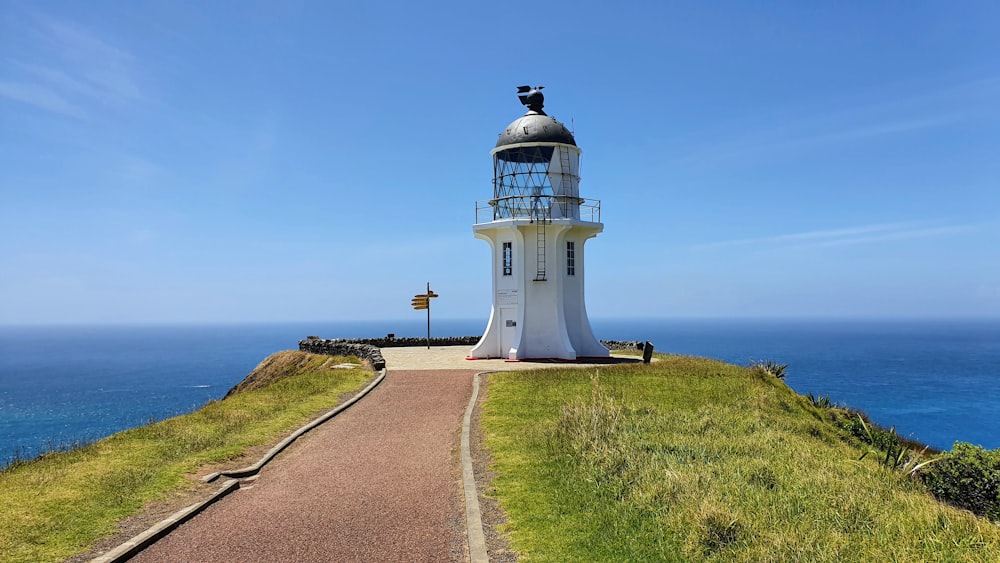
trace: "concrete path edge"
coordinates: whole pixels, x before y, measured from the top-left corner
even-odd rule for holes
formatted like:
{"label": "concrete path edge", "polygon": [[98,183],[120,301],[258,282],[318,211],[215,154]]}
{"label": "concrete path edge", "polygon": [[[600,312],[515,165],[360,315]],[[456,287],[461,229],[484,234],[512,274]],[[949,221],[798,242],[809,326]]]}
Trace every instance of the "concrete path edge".
{"label": "concrete path edge", "polygon": [[464,416],[460,443],[463,486],[466,508],[466,526],[470,563],[485,563],[489,561],[482,521],[470,444],[471,420],[478,396],[481,375],[485,375],[489,372],[473,374],[473,387],[471,397]]}
{"label": "concrete path edge", "polygon": [[269,462],[301,436],[332,418],[365,396],[385,378],[387,370],[382,368],[379,376],[355,396],[323,415],[302,427],[280,442],[270,450],[257,462],[250,466],[240,469],[209,474],[202,478],[203,482],[210,483],[220,477],[243,478],[255,475]]}
{"label": "concrete path edge", "polygon": [[387,369],[382,368],[379,375],[368,385],[358,393],[340,405],[297,430],[269,451],[255,464],[239,470],[213,473],[202,478],[203,482],[209,483],[222,476],[233,477],[224,482],[221,488],[205,500],[182,509],[103,555],[91,559],[89,563],[118,563],[126,561],[205,509],[230,493],[239,489],[240,483],[239,479],[257,474],[267,463],[301,436],[332,418],[365,396],[386,378]]}
{"label": "concrete path edge", "polygon": [[230,493],[239,489],[239,481],[235,479],[225,481],[219,490],[206,500],[180,510],[129,540],[108,552],[100,556],[90,560],[90,563],[117,563],[126,561],[154,543],[194,516]]}

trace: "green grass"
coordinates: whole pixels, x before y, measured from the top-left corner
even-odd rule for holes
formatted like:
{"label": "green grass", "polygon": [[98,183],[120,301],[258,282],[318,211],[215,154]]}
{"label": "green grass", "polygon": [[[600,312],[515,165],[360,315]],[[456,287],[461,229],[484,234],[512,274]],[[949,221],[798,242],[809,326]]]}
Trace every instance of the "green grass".
{"label": "green grass", "polygon": [[321,412],[335,406],[344,393],[358,388],[373,375],[363,369],[333,370],[319,367],[325,362],[331,365],[347,359],[330,362],[329,357],[313,356],[299,364],[287,366],[287,374],[294,374],[267,387],[212,402],[196,412],[123,432],[76,450],[50,454],[34,461],[17,463],[0,472],[0,561],[58,561],[86,550],[99,539],[115,532],[117,521],[136,512],[146,504],[191,486],[186,476],[203,464],[237,459],[247,448],[272,443]]}
{"label": "green grass", "polygon": [[934,501],[920,484],[870,458],[859,461],[863,445],[832,418],[830,413],[791,391],[782,381],[759,371],[690,357],[665,356],[651,365],[490,374],[489,398],[483,409],[483,429],[496,474],[494,495],[510,518],[507,530],[514,550],[530,561],[638,561],[661,560],[778,561],[1000,561],[1000,527]]}

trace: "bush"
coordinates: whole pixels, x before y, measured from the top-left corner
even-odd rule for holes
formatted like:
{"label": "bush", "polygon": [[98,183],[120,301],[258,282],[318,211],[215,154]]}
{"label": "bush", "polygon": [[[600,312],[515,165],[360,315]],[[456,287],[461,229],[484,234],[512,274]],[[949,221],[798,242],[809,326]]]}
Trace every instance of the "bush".
{"label": "bush", "polygon": [[807,394],[807,398],[814,407],[822,409],[832,409],[839,408],[837,403],[830,400],[829,394],[822,396],[814,396],[811,392]]}
{"label": "bush", "polygon": [[978,516],[985,517],[1000,522],[1000,449],[990,450],[964,442],[956,442],[952,450],[941,455],[938,461],[922,472],[922,478],[929,491],[938,499],[960,508],[969,510]]}
{"label": "bush", "polygon": [[901,442],[893,427],[887,430],[874,424],[861,413],[853,411],[848,411],[849,416],[841,419],[838,424],[856,438],[882,452],[892,450],[898,447]]}
{"label": "bush", "polygon": [[779,364],[778,362],[768,359],[763,360],[751,360],[749,368],[750,367],[751,371],[757,374],[771,376],[780,379],[784,378],[788,364]]}

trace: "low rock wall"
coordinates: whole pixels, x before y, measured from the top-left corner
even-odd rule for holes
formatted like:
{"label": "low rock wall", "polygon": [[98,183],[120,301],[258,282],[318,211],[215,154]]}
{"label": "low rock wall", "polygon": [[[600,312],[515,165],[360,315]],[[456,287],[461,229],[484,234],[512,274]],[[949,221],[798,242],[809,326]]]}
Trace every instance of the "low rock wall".
{"label": "low rock wall", "polygon": [[601,340],[600,343],[610,350],[643,350],[645,342],[643,341],[629,341],[607,340]]}
{"label": "low rock wall", "polygon": [[[377,338],[347,339],[335,339],[338,341],[363,344],[369,344],[380,348],[395,347],[408,347],[427,346],[429,340],[425,337],[381,337]],[[460,346],[464,345],[473,346],[480,340],[481,336],[460,336],[458,337],[431,337],[429,341],[431,346]]]}
{"label": "low rock wall", "polygon": [[337,356],[355,356],[361,359],[368,360],[375,372],[385,368],[386,362],[378,347],[369,344],[350,342],[339,339],[335,340],[320,339],[315,337],[310,337],[299,342],[299,350],[310,353]]}

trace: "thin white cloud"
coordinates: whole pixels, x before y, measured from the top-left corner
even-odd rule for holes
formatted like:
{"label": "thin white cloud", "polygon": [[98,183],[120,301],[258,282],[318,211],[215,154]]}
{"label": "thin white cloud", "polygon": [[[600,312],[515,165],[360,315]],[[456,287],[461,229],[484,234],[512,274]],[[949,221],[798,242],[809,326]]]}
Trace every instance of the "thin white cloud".
{"label": "thin white cloud", "polygon": [[918,119],[880,123],[871,125],[797,138],[779,144],[778,146],[818,144],[854,140],[916,131],[938,127],[956,122],[959,118],[955,115],[940,115],[942,116],[929,117]]}
{"label": "thin white cloud", "polygon": [[824,230],[819,230],[763,237],[758,237],[720,241],[698,244],[699,248],[761,244],[769,244],[815,240],[833,240],[889,231],[896,231],[911,227],[914,223],[886,223],[847,228]]}
{"label": "thin white cloud", "polygon": [[825,239],[863,235],[868,235],[874,233],[904,229],[911,227],[915,223],[886,223],[857,227],[827,230],[821,230],[774,236],[773,240],[783,241],[787,240],[794,241],[816,239]]}
{"label": "thin white cloud", "polygon": [[838,229],[818,230],[762,237],[735,239],[698,244],[693,248],[700,249],[740,246],[800,248],[816,248],[903,240],[954,235],[974,231],[977,225],[965,224],[935,226],[930,222],[900,222],[868,225]]}
{"label": "thin white cloud", "polygon": [[976,230],[976,225],[950,225],[950,226],[904,229],[898,231],[860,236],[818,241],[808,247],[827,247],[893,241],[907,240],[921,238],[928,238],[967,233]]}
{"label": "thin white cloud", "polygon": [[52,18],[36,13],[24,18],[23,27],[25,33],[9,52],[7,73],[0,76],[0,97],[59,114],[82,118],[94,115],[103,107],[114,107],[143,98],[135,77],[138,62],[135,56],[73,23]]}
{"label": "thin white cloud", "polygon": [[832,101],[824,108],[796,109],[783,108],[770,114],[750,115],[715,129],[715,133],[687,144],[696,148],[689,153],[678,157],[677,162],[706,162],[784,153],[797,149],[842,143],[858,142],[896,135],[905,135],[949,126],[987,114],[995,114],[995,105],[984,101],[994,99],[1000,86],[1000,78],[989,77],[963,83],[945,85],[939,88],[895,97],[888,93],[872,94],[867,101]]}
{"label": "thin white cloud", "polygon": [[96,98],[100,98],[100,92],[93,86],[81,80],[76,79],[72,77],[65,72],[55,69],[47,68],[32,64],[19,61],[12,61],[16,66],[34,78],[47,84],[56,89],[66,92],[87,97]]}
{"label": "thin white cloud", "polygon": [[110,97],[118,99],[133,99],[139,97],[139,91],[131,72],[137,59],[131,54],[104,41],[93,34],[69,22],[48,19],[43,22],[48,36],[64,60],[72,63],[77,75],[97,89],[103,97]]}
{"label": "thin white cloud", "polygon": [[26,83],[8,82],[0,82],[0,97],[33,106],[40,109],[81,119],[86,117],[86,112],[80,107],[72,103],[58,93],[42,85]]}
{"label": "thin white cloud", "polygon": [[787,151],[798,148],[821,145],[864,140],[883,136],[896,135],[945,126],[961,120],[959,115],[940,115],[928,117],[895,121],[890,121],[837,130],[826,131],[814,134],[802,134],[795,136],[785,136],[781,140],[770,141],[760,138],[753,140],[748,139],[744,144],[726,146],[710,149],[689,155],[680,159],[688,161],[716,160]]}

